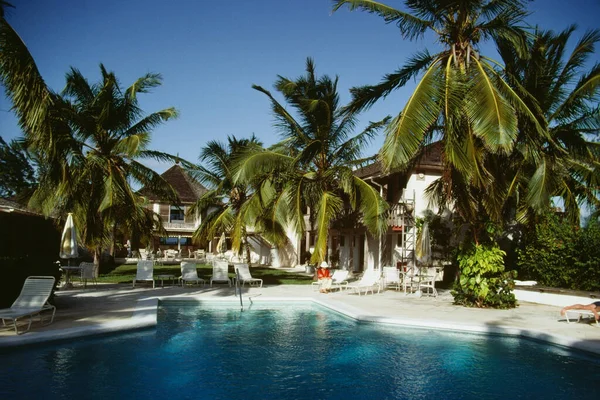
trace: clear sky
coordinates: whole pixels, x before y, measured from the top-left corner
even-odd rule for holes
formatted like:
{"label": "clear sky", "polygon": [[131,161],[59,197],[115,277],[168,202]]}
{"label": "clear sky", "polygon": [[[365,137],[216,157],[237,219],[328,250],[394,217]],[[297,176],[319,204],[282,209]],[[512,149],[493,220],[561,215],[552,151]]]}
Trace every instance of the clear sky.
{"label": "clear sky", "polygon": [[[77,68],[93,83],[99,80],[99,62],[114,71],[125,88],[147,72],[162,73],[164,84],[151,93],[140,95],[141,105],[146,113],[173,106],[180,110],[180,117],[165,124],[154,131],[150,148],[171,153],[196,162],[201,148],[209,139],[225,140],[228,134],[246,138],[253,133],[267,146],[278,140],[267,97],[251,88],[254,83],[270,90],[278,75],[293,78],[303,75],[306,57],[314,58],[318,75],[339,76],[339,90],[343,105],[350,100],[348,89],[354,86],[377,83],[383,75],[399,68],[416,51],[426,46],[432,53],[437,47],[429,38],[414,42],[402,41],[396,25],[386,25],[380,17],[363,12],[344,9],[331,15],[332,2],[328,0],[231,0],[227,1],[175,0],[170,2],[154,0],[8,0],[17,8],[9,10],[8,20],[25,41],[48,85],[58,92],[64,87],[64,77],[70,66]],[[588,29],[600,27],[600,0],[538,0],[531,3],[529,23],[547,29],[561,30],[573,23],[578,24],[577,39]],[[411,83],[361,115],[359,130],[369,122],[400,111],[415,85]],[[7,141],[22,134],[10,110],[10,102],[2,95],[0,99],[0,135]],[[383,141],[381,134],[365,152],[368,156],[377,152]],[[402,9],[403,1],[383,0],[386,4]],[[160,173],[170,166],[146,162]],[[597,53],[593,61],[600,61]]]}

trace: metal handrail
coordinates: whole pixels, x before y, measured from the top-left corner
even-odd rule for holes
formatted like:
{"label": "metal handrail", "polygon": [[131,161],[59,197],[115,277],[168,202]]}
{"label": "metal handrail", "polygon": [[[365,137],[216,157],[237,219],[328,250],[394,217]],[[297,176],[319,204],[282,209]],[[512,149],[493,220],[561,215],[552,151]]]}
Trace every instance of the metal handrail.
{"label": "metal handrail", "polygon": [[240,287],[239,286],[240,277],[238,268],[235,268],[236,280],[235,285],[236,295],[239,290],[240,306],[242,311],[244,310],[243,306],[242,291]]}

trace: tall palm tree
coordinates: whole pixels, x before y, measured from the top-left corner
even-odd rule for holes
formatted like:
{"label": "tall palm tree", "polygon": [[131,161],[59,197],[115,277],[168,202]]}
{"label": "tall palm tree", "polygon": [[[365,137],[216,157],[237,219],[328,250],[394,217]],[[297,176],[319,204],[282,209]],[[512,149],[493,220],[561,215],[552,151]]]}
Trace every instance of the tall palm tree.
{"label": "tall palm tree", "polygon": [[519,95],[503,78],[501,64],[479,52],[481,41],[501,39],[510,43],[519,54],[524,54],[525,32],[519,27],[526,15],[524,0],[433,0],[427,1],[405,0],[406,13],[375,1],[365,0],[341,0],[334,3],[334,12],[347,4],[351,10],[359,9],[378,15],[387,23],[396,23],[404,39],[413,40],[431,31],[443,49],[434,55],[425,50],[414,55],[403,67],[388,75],[377,85],[359,87],[352,90],[353,100],[348,107],[349,112],[369,107],[395,89],[403,86],[410,80],[420,77],[416,87],[403,109],[386,128],[386,138],[380,153],[381,160],[386,168],[407,168],[424,146],[437,138],[443,142],[445,172],[434,193],[438,193],[448,206],[451,202],[464,220],[468,221],[483,212],[496,221],[500,220],[507,187],[495,183],[498,165],[486,161],[489,154],[509,154],[512,150],[518,134],[516,112],[530,121],[536,135],[545,136],[544,126]]}
{"label": "tall palm tree", "polygon": [[177,201],[176,193],[159,174],[138,161],[149,158],[164,161],[172,161],[178,158],[148,149],[152,129],[166,121],[177,116],[177,112],[173,107],[143,116],[137,100],[138,93],[146,93],[161,83],[160,75],[148,74],[138,79],[127,89],[122,90],[114,73],[108,71],[100,64],[101,81],[92,85],[73,67],[66,77],[66,86],[61,97],[63,105],[61,114],[70,128],[66,158],[54,160],[53,167],[63,172],[59,178],[52,172],[41,177],[41,183],[32,200],[48,213],[54,212],[58,209],[71,210],[80,227],[83,242],[95,251],[96,259],[110,240],[111,228],[120,221],[124,214],[141,226],[148,226],[148,222],[153,220],[152,215],[146,211],[141,197],[131,186],[136,184],[147,187],[169,199]]}
{"label": "tall palm tree", "polygon": [[296,111],[297,117],[293,116],[269,91],[259,86],[252,86],[270,99],[273,113],[276,119],[275,125],[281,134],[282,141],[270,148],[247,152],[239,163],[235,177],[236,182],[248,182],[260,177],[256,192],[260,202],[270,215],[270,219],[286,226],[290,223],[300,235],[307,230],[304,219],[305,209],[309,211],[311,225],[316,228],[315,250],[311,262],[322,262],[326,257],[328,230],[333,220],[341,215],[345,205],[361,212],[364,223],[372,233],[378,234],[386,229],[385,212],[388,206],[372,186],[353,174],[353,169],[367,160],[360,158],[361,150],[373,137],[379,128],[386,124],[388,119],[369,124],[365,130],[356,136],[350,136],[356,124],[355,113],[342,114],[337,89],[338,79],[325,76],[317,77],[313,61],[309,58],[306,63],[306,74],[294,80],[280,76],[274,86],[290,107]]}
{"label": "tall palm tree", "polygon": [[248,201],[252,196],[253,191],[250,183],[233,181],[233,166],[236,160],[243,152],[262,147],[261,142],[253,135],[248,139],[239,139],[234,136],[229,136],[226,144],[215,140],[207,143],[201,150],[199,158],[201,164],[189,170],[192,176],[209,189],[189,210],[190,214],[199,214],[205,216],[194,234],[194,240],[209,241],[224,233],[232,238],[232,247],[235,252],[240,254],[246,246],[247,258],[249,259],[248,235],[247,226],[255,226],[255,222],[247,219],[252,203]]}
{"label": "tall palm tree", "polygon": [[569,52],[569,41],[577,27],[571,26],[561,32],[537,31],[527,42],[527,58],[519,57],[508,43],[500,40],[498,48],[506,67],[507,79],[514,85],[515,90],[524,91],[523,99],[540,114],[538,119],[547,121],[549,138],[539,138],[525,118],[519,118],[519,135],[515,151],[510,158],[511,166],[514,170],[511,185],[511,193],[518,193],[521,200],[519,218],[532,220],[531,215],[548,208],[551,197],[560,197],[571,220],[578,225],[580,212],[579,205],[585,203],[593,209],[600,210],[599,192],[600,178],[597,166],[600,149],[597,140],[600,129],[600,64],[596,63],[589,69],[584,68],[591,55],[595,54],[596,45],[600,40],[600,30],[587,31]]}

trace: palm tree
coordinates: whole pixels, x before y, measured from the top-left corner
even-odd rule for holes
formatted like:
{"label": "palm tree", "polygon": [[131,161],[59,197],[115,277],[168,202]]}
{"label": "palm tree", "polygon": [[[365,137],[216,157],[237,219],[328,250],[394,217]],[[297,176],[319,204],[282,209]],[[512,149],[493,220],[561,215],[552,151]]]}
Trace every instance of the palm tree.
{"label": "palm tree", "polygon": [[199,165],[189,170],[190,174],[209,189],[189,210],[187,213],[205,215],[200,225],[194,233],[194,240],[209,241],[224,233],[232,237],[232,248],[237,254],[241,254],[244,245],[246,245],[246,258],[250,259],[247,236],[248,238],[247,226],[255,226],[255,221],[248,220],[253,190],[250,183],[234,182],[233,175],[233,166],[236,160],[243,152],[262,147],[261,142],[253,135],[248,139],[239,139],[234,136],[228,137],[227,144],[217,141],[209,141],[201,150],[199,159],[205,166]]}
{"label": "palm tree", "polygon": [[519,219],[535,221],[531,216],[548,209],[551,197],[560,197],[572,222],[578,225],[580,213],[579,205],[584,203],[597,211],[600,207],[598,192],[600,178],[597,167],[599,152],[597,136],[600,131],[600,64],[596,63],[587,71],[585,66],[600,40],[600,30],[592,30],[585,33],[569,53],[569,41],[576,28],[571,26],[557,34],[551,31],[538,31],[527,43],[527,58],[519,57],[507,42],[500,41],[498,48],[506,67],[507,79],[514,84],[515,90],[524,91],[523,97],[530,107],[539,113],[539,120],[547,120],[548,138],[539,138],[524,118],[519,118],[519,135],[515,152],[511,156],[511,166],[514,170],[511,192],[518,193],[521,199]]}
{"label": "palm tree", "polygon": [[426,49],[410,58],[404,67],[384,77],[380,84],[352,89],[353,101],[347,108],[348,112],[367,108],[410,80],[421,76],[413,93],[402,110],[386,128],[386,138],[380,153],[381,162],[389,169],[405,169],[427,144],[437,139],[443,142],[445,173],[431,192],[437,194],[446,205],[452,204],[466,222],[483,212],[496,221],[500,221],[507,187],[496,183],[498,164],[488,163],[488,154],[510,154],[517,137],[517,112],[529,121],[536,135],[545,136],[544,127],[520,96],[503,78],[501,64],[480,53],[479,44],[486,40],[503,40],[511,44],[519,54],[524,54],[525,34],[519,26],[526,15],[524,0],[468,0],[452,1],[442,0],[420,1],[405,0],[405,5],[409,12],[400,11],[380,3],[368,0],[341,0],[335,2],[334,11],[347,4],[351,10],[359,9],[379,15],[388,23],[396,23],[403,38],[411,40],[432,32],[443,48],[440,52],[431,55]]}
{"label": "palm tree", "polygon": [[272,221],[276,221],[286,227],[290,222],[298,234],[303,234],[307,229],[304,218],[305,210],[309,211],[311,227],[316,227],[315,249],[311,262],[322,262],[326,257],[328,230],[333,220],[341,215],[345,206],[362,213],[363,222],[372,233],[378,234],[386,229],[385,212],[388,206],[372,186],[353,174],[353,168],[368,160],[360,158],[361,148],[371,140],[379,128],[387,123],[387,119],[369,124],[365,130],[356,136],[349,136],[356,125],[355,113],[342,114],[337,89],[338,78],[332,79],[327,76],[317,77],[313,61],[309,58],[306,63],[306,74],[294,80],[280,76],[274,87],[284,98],[288,105],[297,112],[297,119],[268,91],[260,86],[252,86],[270,99],[273,112],[282,141],[270,148],[247,152],[239,163],[235,177],[236,182],[260,182],[256,189],[257,199]]}
{"label": "palm tree", "polygon": [[178,159],[167,154],[147,149],[152,129],[178,114],[173,107],[144,116],[138,104],[137,95],[161,84],[161,77],[157,74],[148,74],[138,79],[128,89],[122,90],[114,73],[108,71],[100,64],[102,80],[92,85],[73,67],[66,77],[66,86],[62,94],[62,114],[71,129],[67,140],[69,144],[66,158],[54,160],[54,168],[63,172],[59,178],[51,172],[41,177],[41,183],[32,200],[48,213],[56,212],[57,208],[72,211],[81,229],[82,241],[95,252],[96,260],[110,240],[111,227],[120,222],[123,215],[134,221],[133,225],[149,227],[153,214],[146,211],[141,197],[133,190],[132,185],[140,184],[177,203],[177,197],[174,191],[160,175],[137,160],[150,158],[163,161],[170,161]]}

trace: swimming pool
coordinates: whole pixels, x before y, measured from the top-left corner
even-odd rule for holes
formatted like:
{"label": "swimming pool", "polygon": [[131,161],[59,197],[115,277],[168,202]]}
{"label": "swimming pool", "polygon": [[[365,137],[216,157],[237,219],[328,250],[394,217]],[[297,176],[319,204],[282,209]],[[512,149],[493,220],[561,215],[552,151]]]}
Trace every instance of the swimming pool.
{"label": "swimming pool", "polygon": [[515,398],[576,399],[597,398],[593,385],[600,373],[600,364],[587,355],[523,339],[405,328],[357,322],[310,303],[284,304],[256,304],[242,312],[230,303],[226,305],[165,302],[159,307],[159,323],[155,329],[98,338],[90,338],[12,350],[0,349],[0,399],[175,399],[412,399],[427,398],[450,399],[511,399]]}

